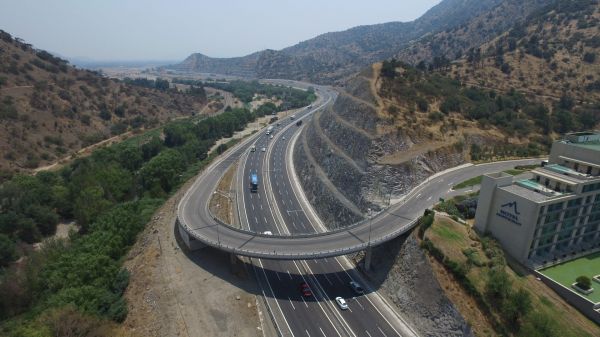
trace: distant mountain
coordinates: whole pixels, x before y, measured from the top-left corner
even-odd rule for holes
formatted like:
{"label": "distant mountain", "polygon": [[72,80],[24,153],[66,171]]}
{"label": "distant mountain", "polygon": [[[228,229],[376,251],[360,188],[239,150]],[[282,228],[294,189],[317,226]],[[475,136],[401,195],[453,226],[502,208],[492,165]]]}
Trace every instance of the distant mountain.
{"label": "distant mountain", "polygon": [[[160,89],[132,85],[102,76],[97,72],[75,68],[66,61],[45,51],[37,49],[1,30],[0,32],[0,181],[6,174],[34,169],[73,154],[78,150],[112,136],[136,129],[153,127],[179,116],[192,115],[204,106],[206,99],[201,90],[197,90],[195,95],[188,95],[168,88],[168,83],[160,82]],[[148,87],[155,82],[139,82]]]}
{"label": "distant mountain", "polygon": [[[444,0],[415,21],[406,23],[398,22],[360,26],[339,32],[327,33],[278,51],[267,50],[236,58],[213,58],[200,54],[193,54],[181,63],[168,67],[175,70],[214,73],[263,78],[285,78],[305,80],[321,83],[330,83],[348,76],[370,64],[399,54],[410,42],[428,35],[456,28],[497,7],[507,0]],[[524,1],[528,7],[534,8],[547,1],[539,0]],[[506,16],[502,24],[508,27],[520,16]],[[383,7],[376,10],[385,10]]]}
{"label": "distant mountain", "polygon": [[428,62],[435,57],[443,57],[452,60],[462,57],[469,49],[490,41],[517,23],[522,22],[530,15],[544,6],[552,2],[552,0],[504,0],[490,10],[482,12],[465,20],[460,24],[433,34],[427,34],[419,39],[413,41],[398,53],[394,58],[413,64],[423,61]]}

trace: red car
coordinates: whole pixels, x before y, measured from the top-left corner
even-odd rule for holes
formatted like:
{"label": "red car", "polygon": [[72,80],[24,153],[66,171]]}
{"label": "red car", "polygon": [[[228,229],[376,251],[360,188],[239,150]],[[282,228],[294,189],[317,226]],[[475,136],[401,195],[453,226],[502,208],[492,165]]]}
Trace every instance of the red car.
{"label": "red car", "polygon": [[311,290],[309,286],[306,282],[302,282],[300,285],[300,290],[302,294],[304,297],[308,297],[312,296],[312,294]]}

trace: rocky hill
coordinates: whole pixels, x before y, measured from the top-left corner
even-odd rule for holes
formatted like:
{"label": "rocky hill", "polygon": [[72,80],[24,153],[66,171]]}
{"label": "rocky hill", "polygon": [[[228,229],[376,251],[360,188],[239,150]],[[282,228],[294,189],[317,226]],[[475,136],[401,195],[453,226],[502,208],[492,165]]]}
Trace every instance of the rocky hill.
{"label": "rocky hill", "polygon": [[421,38],[413,41],[396,55],[396,59],[413,64],[423,61],[431,63],[435,57],[442,57],[452,60],[461,58],[469,49],[477,47],[496,38],[517,23],[523,22],[530,15],[552,1],[546,0],[505,0],[490,10],[481,13],[466,20],[460,25],[432,34],[428,34]]}
{"label": "rocky hill", "polygon": [[[170,119],[195,113],[205,104],[206,99],[201,87],[189,94],[178,92],[169,88],[168,82],[157,82],[156,89],[128,84],[102,76],[98,73],[74,68],[65,61],[45,51],[35,49],[30,45],[0,30],[0,170],[7,174],[12,172],[34,169],[69,155],[84,147],[112,136],[136,129],[154,127]],[[153,81],[143,81],[146,86],[154,85]]]}
{"label": "rocky hill", "polygon": [[[330,83],[346,77],[370,64],[397,55],[412,41],[427,35],[450,30],[463,26],[475,18],[483,16],[507,0],[445,0],[414,21],[406,23],[396,22],[355,27],[345,31],[327,33],[278,51],[266,50],[242,57],[225,59],[211,58],[201,54],[193,54],[181,63],[170,67],[177,70],[214,73],[265,78],[286,78],[304,80],[321,83]],[[528,12],[549,0],[532,0],[518,6],[518,1],[512,1],[515,12]],[[502,26],[509,26],[521,17],[520,15],[504,15]]]}
{"label": "rocky hill", "polygon": [[[453,65],[450,71],[453,76],[466,84],[495,89],[504,92],[515,90],[546,100],[548,105],[557,100],[563,100],[563,105],[567,110],[575,106],[579,106],[579,112],[588,114],[589,121],[584,123],[590,127],[594,125],[593,120],[598,121],[600,93],[600,4],[597,0],[569,0],[556,1],[527,17],[525,21],[512,27],[492,40],[466,52],[465,56]],[[565,131],[576,126],[566,126]]]}

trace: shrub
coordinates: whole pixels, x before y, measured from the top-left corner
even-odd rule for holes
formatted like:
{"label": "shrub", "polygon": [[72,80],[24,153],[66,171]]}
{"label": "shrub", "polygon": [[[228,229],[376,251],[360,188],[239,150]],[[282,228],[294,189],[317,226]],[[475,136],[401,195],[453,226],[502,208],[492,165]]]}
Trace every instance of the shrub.
{"label": "shrub", "polygon": [[596,59],[596,54],[592,52],[588,52],[584,54],[583,58],[584,62],[590,63],[594,63]]}
{"label": "shrub", "polygon": [[16,245],[8,236],[4,234],[0,234],[0,267],[5,266],[16,259]]}
{"label": "shrub", "polygon": [[591,287],[591,279],[588,277],[583,275],[576,278],[577,285],[581,288],[585,290],[589,290]]}

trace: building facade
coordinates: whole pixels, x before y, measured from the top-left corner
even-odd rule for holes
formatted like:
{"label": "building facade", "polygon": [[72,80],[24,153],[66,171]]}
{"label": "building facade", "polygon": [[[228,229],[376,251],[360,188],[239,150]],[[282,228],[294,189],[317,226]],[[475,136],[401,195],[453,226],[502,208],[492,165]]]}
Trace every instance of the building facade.
{"label": "building facade", "polygon": [[489,233],[498,240],[509,254],[522,263],[534,267],[545,265],[554,261],[563,260],[600,249],[600,132],[586,132],[566,135],[565,139],[554,143],[547,163],[541,167],[532,170],[533,178],[514,181],[512,176],[505,173],[494,173],[483,176],[475,221],[475,229],[481,233]]}

